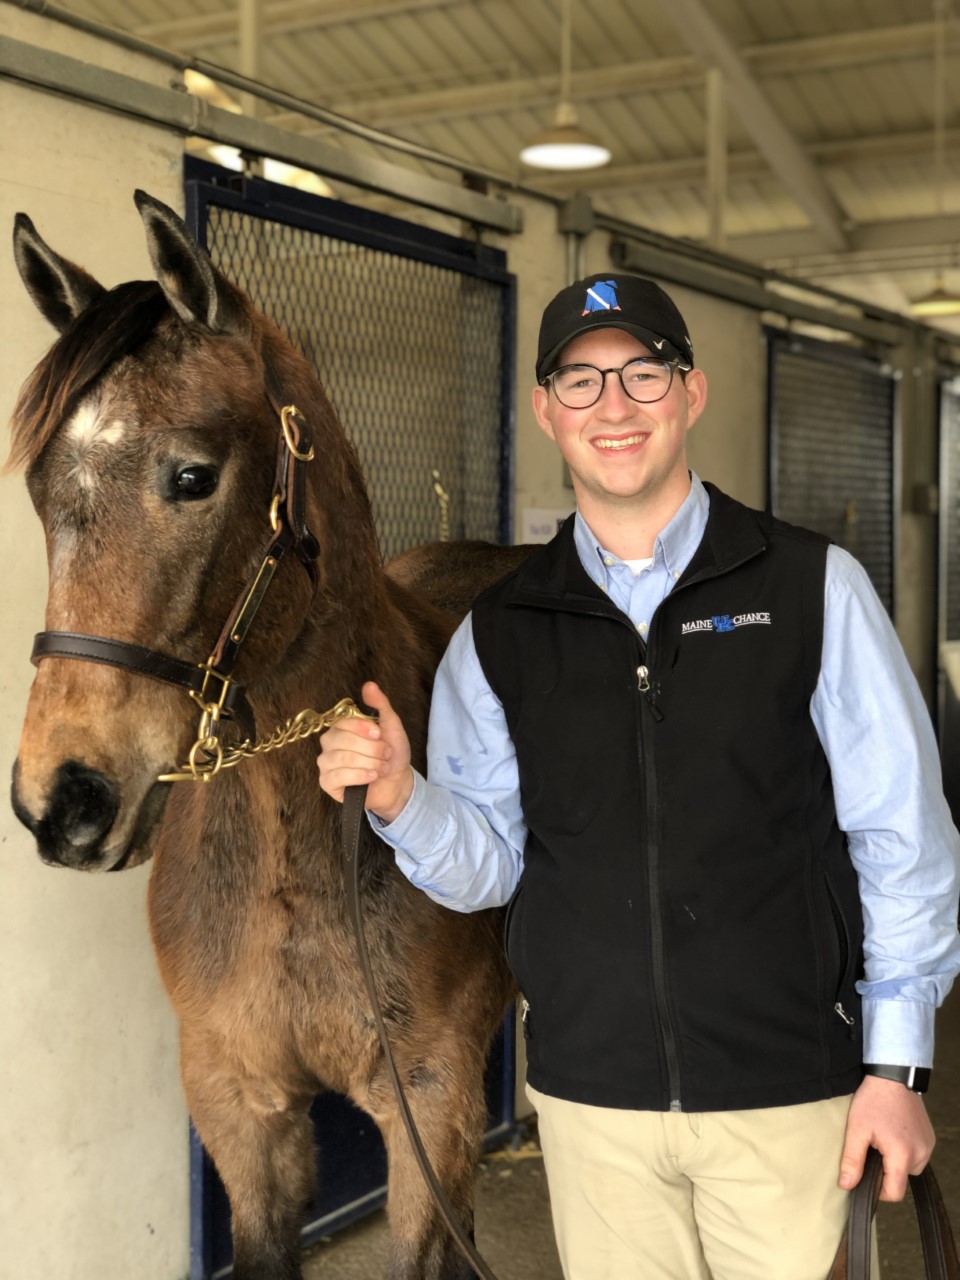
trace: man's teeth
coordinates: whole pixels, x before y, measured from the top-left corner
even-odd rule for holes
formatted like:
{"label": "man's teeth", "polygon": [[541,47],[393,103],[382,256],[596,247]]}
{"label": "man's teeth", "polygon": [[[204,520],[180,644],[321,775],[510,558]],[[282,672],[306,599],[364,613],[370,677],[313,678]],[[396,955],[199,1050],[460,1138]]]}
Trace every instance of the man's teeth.
{"label": "man's teeth", "polygon": [[596,446],[602,449],[614,450],[621,449],[640,443],[644,440],[644,435],[635,435],[626,438],[618,439],[596,439],[594,442]]}

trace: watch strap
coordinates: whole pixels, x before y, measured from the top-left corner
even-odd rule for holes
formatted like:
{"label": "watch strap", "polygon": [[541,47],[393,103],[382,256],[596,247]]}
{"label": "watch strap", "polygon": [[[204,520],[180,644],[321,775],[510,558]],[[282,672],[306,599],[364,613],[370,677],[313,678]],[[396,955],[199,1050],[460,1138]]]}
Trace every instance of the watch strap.
{"label": "watch strap", "polygon": [[910,1090],[919,1094],[926,1093],[929,1087],[932,1072],[930,1068],[868,1063],[863,1065],[865,1074],[896,1081],[903,1084]]}

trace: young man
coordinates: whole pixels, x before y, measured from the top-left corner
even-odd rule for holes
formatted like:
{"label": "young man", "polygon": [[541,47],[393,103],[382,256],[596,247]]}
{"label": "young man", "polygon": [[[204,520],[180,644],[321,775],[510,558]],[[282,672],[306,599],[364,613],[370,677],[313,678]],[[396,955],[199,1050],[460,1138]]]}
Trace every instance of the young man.
{"label": "young man", "polygon": [[428,782],[413,772],[404,729],[377,685],[363,687],[380,724],[348,720],[325,735],[319,762],[322,788],[341,800],[344,786],[368,783],[367,808],[411,881],[452,909],[473,910],[509,902],[506,952],[524,995],[530,1094],[537,1107],[560,1255],[568,1280],[823,1280],[870,1143],[884,1153],[884,1199],[899,1199],[935,1142],[920,1096],[932,1065],[934,1013],[958,972],[958,839],[940,790],[938,757],[928,716],[891,625],[859,564],[825,539],[745,508],[687,471],[686,436],[705,407],[707,387],[678,308],[654,282],[619,274],[586,279],[562,291],[543,313],[533,412],[570,467],[578,508],[553,541],[479,601],[453,639],[437,675],[430,726]]}

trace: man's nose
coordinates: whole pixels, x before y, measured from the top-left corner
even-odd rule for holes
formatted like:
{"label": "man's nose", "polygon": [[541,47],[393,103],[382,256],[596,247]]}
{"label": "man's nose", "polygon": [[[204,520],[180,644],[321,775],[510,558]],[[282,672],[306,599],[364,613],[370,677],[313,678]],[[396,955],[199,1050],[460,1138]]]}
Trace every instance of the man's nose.
{"label": "man's nose", "polygon": [[606,416],[623,417],[631,414],[637,403],[626,394],[619,372],[615,370],[607,370],[604,375],[604,384],[600,399],[601,406]]}

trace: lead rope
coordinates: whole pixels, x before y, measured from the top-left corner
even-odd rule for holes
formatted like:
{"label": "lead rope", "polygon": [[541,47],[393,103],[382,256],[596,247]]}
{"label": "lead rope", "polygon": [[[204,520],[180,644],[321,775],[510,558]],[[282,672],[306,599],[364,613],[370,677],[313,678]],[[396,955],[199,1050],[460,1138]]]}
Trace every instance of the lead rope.
{"label": "lead rope", "polygon": [[460,1221],[433,1169],[420,1137],[406,1097],[394,1059],[382,1013],[364,936],[360,906],[359,863],[359,843],[367,786],[345,787],[342,814],[341,848],[345,867],[344,879],[347,903],[354,930],[357,953],[387,1069],[406,1130],[423,1177],[431,1192],[455,1244],[481,1280],[498,1280],[477,1251]]}

